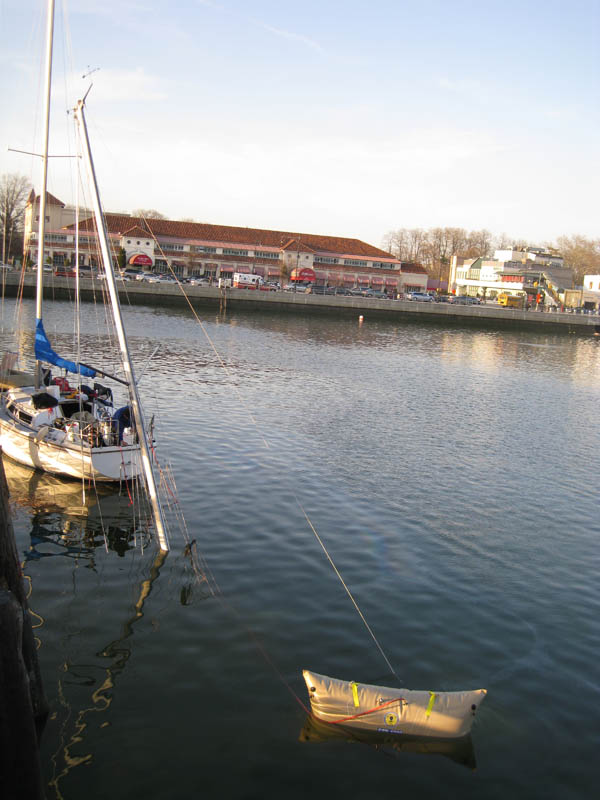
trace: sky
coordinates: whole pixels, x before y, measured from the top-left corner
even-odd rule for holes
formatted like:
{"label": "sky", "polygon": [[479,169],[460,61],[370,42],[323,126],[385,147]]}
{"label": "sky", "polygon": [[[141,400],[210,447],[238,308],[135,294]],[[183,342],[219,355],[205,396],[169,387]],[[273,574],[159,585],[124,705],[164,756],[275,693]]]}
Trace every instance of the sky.
{"label": "sky", "polygon": [[[567,234],[599,238],[598,191],[600,172],[600,0],[121,0],[57,0],[50,149],[55,156],[75,152],[70,110],[91,85],[86,110],[104,209],[118,213],[152,208],[173,219],[358,238],[380,247],[387,232],[400,228],[462,227],[543,245]],[[0,0],[0,174],[20,172],[40,190],[41,159],[11,152],[8,147],[40,153],[42,144],[42,70],[45,42],[46,0]],[[75,159],[52,158],[48,190],[67,203],[75,202]]]}

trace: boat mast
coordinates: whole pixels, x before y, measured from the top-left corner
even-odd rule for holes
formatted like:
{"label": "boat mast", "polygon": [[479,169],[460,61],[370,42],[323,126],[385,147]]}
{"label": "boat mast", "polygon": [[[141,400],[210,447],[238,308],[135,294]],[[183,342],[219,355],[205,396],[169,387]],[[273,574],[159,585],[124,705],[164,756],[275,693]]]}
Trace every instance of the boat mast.
{"label": "boat mast", "polygon": [[[53,54],[54,10],[55,5],[54,0],[48,0],[46,50],[46,69],[44,115],[45,127],[42,160],[42,183],[39,201],[38,250],[36,300],[36,320],[42,320],[43,289],[43,274],[45,247],[45,233],[49,139],[51,88],[52,62]],[[40,389],[41,377],[41,362],[36,359],[35,380],[36,389]]]}
{"label": "boat mast", "polygon": [[142,463],[154,516],[160,548],[164,551],[169,551],[169,546],[165,529],[163,514],[157,491],[150,455],[148,441],[136,382],[125,331],[122,320],[120,305],[113,268],[108,239],[91,152],[84,111],[85,98],[79,101],[74,111],[81,130],[85,157],[91,182],[92,198],[98,235],[103,259],[104,267],[124,369],[128,384],[131,403],[139,439]]}

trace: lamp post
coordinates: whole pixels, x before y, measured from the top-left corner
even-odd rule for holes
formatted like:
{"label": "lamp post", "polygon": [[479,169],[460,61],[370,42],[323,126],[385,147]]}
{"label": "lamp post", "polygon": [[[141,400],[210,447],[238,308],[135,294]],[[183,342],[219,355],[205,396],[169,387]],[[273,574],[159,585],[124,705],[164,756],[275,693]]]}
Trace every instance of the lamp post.
{"label": "lamp post", "polygon": [[294,284],[294,292],[296,292],[297,288],[297,284],[299,277],[299,238],[297,238],[297,243],[296,264],[296,276]]}

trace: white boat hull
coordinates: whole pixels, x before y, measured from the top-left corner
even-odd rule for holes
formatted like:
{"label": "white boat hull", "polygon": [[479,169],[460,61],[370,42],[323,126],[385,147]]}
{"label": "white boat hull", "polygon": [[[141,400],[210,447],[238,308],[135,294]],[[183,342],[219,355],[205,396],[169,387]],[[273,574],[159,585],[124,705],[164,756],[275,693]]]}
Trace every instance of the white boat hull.
{"label": "white boat hull", "polygon": [[141,475],[141,462],[139,445],[117,447],[90,447],[89,445],[65,441],[51,440],[55,435],[53,431],[37,431],[21,425],[7,415],[2,408],[0,415],[0,445],[6,456],[19,463],[54,475],[102,482],[107,481],[113,482],[132,479]]}
{"label": "white boat hull", "polygon": [[303,675],[307,685],[313,714],[319,719],[334,725],[341,725],[392,734],[446,738],[456,738],[464,736],[470,732],[476,711],[486,694],[486,689],[455,692],[441,692],[419,691],[361,684],[332,678],[304,670]]}

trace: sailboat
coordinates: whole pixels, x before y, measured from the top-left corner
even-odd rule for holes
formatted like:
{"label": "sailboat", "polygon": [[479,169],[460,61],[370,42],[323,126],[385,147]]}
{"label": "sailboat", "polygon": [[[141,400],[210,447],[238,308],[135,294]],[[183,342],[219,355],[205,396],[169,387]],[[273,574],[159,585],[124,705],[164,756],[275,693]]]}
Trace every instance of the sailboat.
{"label": "sailboat", "polygon": [[[0,446],[8,457],[22,464],[59,476],[102,482],[128,481],[140,476],[144,478],[153,510],[161,549],[169,550],[154,477],[147,434],[123,321],[85,119],[84,107],[85,97],[77,103],[74,113],[79,129],[90,183],[96,226],[125,380],[95,367],[61,357],[54,351],[44,329],[42,314],[44,263],[45,207],[46,203],[54,17],[54,0],[48,0],[46,61],[45,128],[38,242],[35,347],[36,368],[33,377],[15,370],[8,353],[3,360],[2,395],[0,406]],[[115,409],[112,389],[94,380],[98,375],[115,380],[127,390],[127,404]],[[53,377],[52,366],[64,370],[65,374]],[[95,381],[91,385],[82,383],[82,379]],[[70,372],[76,379],[66,378]]]}

